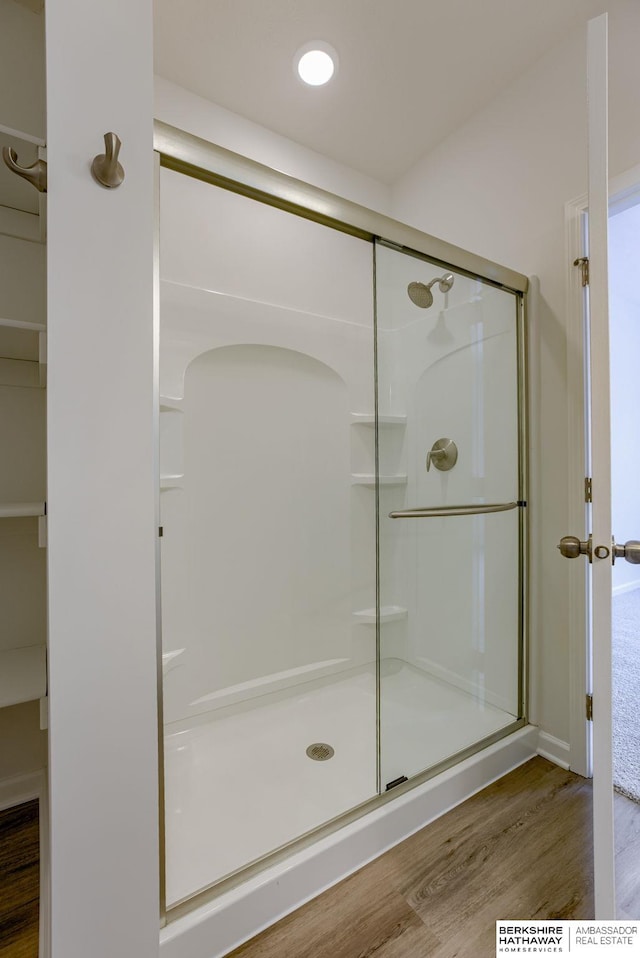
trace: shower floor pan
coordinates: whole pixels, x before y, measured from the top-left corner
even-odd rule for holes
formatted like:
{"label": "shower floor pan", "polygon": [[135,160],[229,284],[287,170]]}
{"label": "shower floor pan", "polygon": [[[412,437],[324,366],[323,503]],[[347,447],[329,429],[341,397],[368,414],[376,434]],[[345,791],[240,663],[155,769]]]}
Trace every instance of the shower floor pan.
{"label": "shower floor pan", "polygon": [[[165,834],[167,907],[171,907],[233,872],[375,796],[376,792],[376,677],[374,665],[301,685],[196,718],[188,728],[181,722],[165,730]],[[381,712],[382,786],[402,775],[412,776],[513,723],[514,717],[399,660],[384,661]],[[313,761],[306,750],[317,742],[331,746],[335,753],[327,760]]]}

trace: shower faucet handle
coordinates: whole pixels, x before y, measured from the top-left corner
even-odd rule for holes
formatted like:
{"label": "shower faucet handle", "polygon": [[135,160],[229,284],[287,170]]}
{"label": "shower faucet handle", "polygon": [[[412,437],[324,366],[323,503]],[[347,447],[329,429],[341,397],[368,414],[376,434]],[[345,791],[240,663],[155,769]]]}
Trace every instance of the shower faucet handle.
{"label": "shower faucet handle", "polygon": [[446,455],[445,451],[442,449],[434,449],[428,450],[426,462],[426,468],[428,472],[432,463],[436,465],[444,459]]}
{"label": "shower faucet handle", "polygon": [[457,447],[454,441],[448,438],[442,438],[437,440],[427,454],[426,461],[426,470],[429,471],[432,464],[440,471],[447,471],[453,468],[457,461],[458,455]]}

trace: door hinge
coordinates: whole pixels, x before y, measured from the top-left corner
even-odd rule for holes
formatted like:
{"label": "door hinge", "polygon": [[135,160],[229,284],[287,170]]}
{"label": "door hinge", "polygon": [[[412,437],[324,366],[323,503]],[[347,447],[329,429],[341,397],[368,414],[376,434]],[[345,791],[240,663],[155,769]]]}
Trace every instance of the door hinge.
{"label": "door hinge", "polygon": [[589,258],[585,256],[584,257],[580,257],[574,260],[573,265],[575,266],[579,266],[581,270],[581,276],[582,286],[585,287],[589,285]]}
{"label": "door hinge", "polygon": [[592,477],[585,477],[584,483],[585,497],[585,503],[592,503]]}
{"label": "door hinge", "polygon": [[586,717],[587,721],[593,721],[593,696],[590,694],[586,694]]}

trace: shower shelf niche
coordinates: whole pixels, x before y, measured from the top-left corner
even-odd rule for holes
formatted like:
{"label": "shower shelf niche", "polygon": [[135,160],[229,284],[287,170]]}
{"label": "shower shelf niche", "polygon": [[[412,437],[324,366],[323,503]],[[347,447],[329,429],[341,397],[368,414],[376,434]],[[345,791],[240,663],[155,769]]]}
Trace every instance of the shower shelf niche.
{"label": "shower shelf niche", "polygon": [[[399,486],[406,485],[409,477],[405,474],[397,475],[382,475],[378,477],[380,485],[385,486]],[[352,474],[351,479],[353,485],[360,485],[368,487],[375,487],[376,483],[376,478],[375,474]]]}
{"label": "shower shelf niche", "polygon": [[180,475],[160,476],[160,487],[161,491],[170,489],[181,488],[184,482],[184,474]]}
{"label": "shower shelf niche", "polygon": [[182,407],[184,399],[160,395],[160,409],[163,411],[171,411],[182,412],[184,411]]}
{"label": "shower shelf niche", "polygon": [[[407,415],[378,415],[378,425],[401,426],[407,425]],[[375,415],[363,413],[352,413],[351,418],[352,425],[357,425],[374,426],[376,421]]]}
{"label": "shower shelf niche", "polygon": [[[406,619],[408,615],[408,611],[405,607],[394,605],[380,607],[380,619],[381,623],[401,620]],[[375,625],[377,620],[375,607],[357,611],[353,613],[353,616],[359,624],[368,625]]]}

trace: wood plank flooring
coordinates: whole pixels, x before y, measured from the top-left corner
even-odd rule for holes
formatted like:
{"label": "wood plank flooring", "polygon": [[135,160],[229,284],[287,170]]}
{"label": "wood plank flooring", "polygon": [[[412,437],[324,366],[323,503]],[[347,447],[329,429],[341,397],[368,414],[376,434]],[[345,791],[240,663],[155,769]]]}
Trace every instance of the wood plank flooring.
{"label": "wood plank flooring", "polygon": [[492,785],[231,953],[234,958],[430,958],[493,958],[495,951],[495,923],[496,919],[563,918],[579,919],[593,917],[591,817],[591,783],[540,758],[536,758]]}
{"label": "wood plank flooring", "polygon": [[4,810],[0,812],[0,958],[38,958],[39,917],[39,802],[35,800]]}

